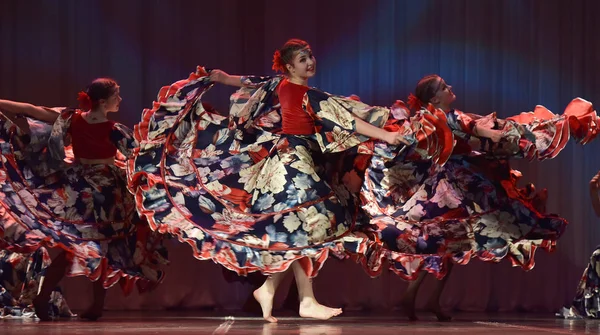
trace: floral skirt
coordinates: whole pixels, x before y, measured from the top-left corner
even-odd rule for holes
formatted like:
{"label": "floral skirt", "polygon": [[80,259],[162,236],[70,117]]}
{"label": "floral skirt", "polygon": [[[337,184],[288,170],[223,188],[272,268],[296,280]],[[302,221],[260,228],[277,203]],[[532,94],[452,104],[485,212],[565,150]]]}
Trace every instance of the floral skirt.
{"label": "floral skirt", "polygon": [[537,192],[534,186],[519,187],[517,183],[522,174],[509,166],[509,158],[550,159],[559,154],[571,137],[585,145],[598,134],[597,115],[590,103],[582,99],[574,99],[567,107],[563,115],[558,117],[539,105],[535,111],[504,120],[497,119],[494,114],[483,117],[469,114],[468,119],[485,124],[490,124],[503,131],[504,136],[496,145],[489,140],[455,131],[458,140],[454,153],[443,167],[427,161],[412,161],[400,156],[390,159],[380,156],[373,156],[366,171],[361,193],[363,209],[370,221],[369,225],[362,226],[355,235],[367,240],[358,254],[352,254],[373,277],[382,272],[384,261],[388,262],[391,270],[406,280],[413,280],[422,269],[442,279],[448,270],[448,262],[467,264],[471,258],[494,262],[507,258],[515,265],[527,270],[533,268],[535,251],[540,247],[549,251],[554,249],[568,222],[563,217],[546,213],[545,202],[547,198],[546,191]]}
{"label": "floral skirt", "polygon": [[522,189],[517,186],[519,172],[510,169],[507,161],[489,160],[484,157],[453,157],[442,167],[435,167],[426,162],[397,164],[387,168],[375,157],[371,163],[362,192],[364,203],[363,207],[371,219],[370,224],[363,227],[358,235],[367,235],[369,242],[362,255],[355,255],[371,275],[376,276],[382,269],[383,262],[387,260],[390,264],[390,269],[406,280],[415,279],[419,271],[426,270],[441,279],[446,273],[448,261],[464,265],[474,257],[486,261],[498,262],[507,256],[514,265],[528,270],[534,267],[534,253],[538,247],[551,251],[566,227],[567,221],[561,217],[544,213],[543,208],[545,193],[537,194],[532,185]]}
{"label": "floral skirt", "polygon": [[[308,276],[315,276],[330,254],[345,256],[341,248],[358,248],[361,240],[345,243],[341,240],[355,230],[359,208],[358,193],[362,178],[352,172],[354,162],[337,170],[343,156],[339,152],[358,150],[364,143],[368,152],[367,140],[358,138],[352,128],[354,123],[353,110],[364,116],[366,122],[375,123],[387,119],[387,109],[370,108],[366,105],[310,89],[305,98],[310,102],[304,107],[314,113],[317,132],[312,135],[291,135],[280,133],[281,120],[275,88],[279,82],[277,78],[266,82],[254,93],[243,95],[243,90],[233,95],[231,112],[229,118],[205,109],[201,97],[212,85],[205,70],[199,67],[190,77],[161,89],[152,109],[146,109],[134,132],[140,145],[129,165],[130,188],[135,194],[137,208],[147,219],[153,230],[174,235],[181,241],[191,246],[194,257],[203,260],[211,260],[241,275],[257,271],[268,274],[286,271],[294,261],[300,261]],[[435,133],[423,131],[420,138],[425,142]],[[407,137],[415,137],[412,128],[404,128]],[[423,147],[422,152],[435,153],[434,149]],[[351,180],[359,186],[354,190],[350,188]],[[424,124],[414,121],[415,128]]]}
{"label": "floral skirt", "polygon": [[94,165],[72,164],[51,159],[47,149],[48,135],[53,127],[29,119],[29,131],[24,131],[2,115],[0,119],[0,144],[2,151],[0,170],[0,249],[23,253],[32,253],[44,246],[65,250],[70,263],[66,274],[71,276],[84,275],[93,281],[102,280],[106,289],[120,281],[126,294],[137,284],[141,290],[149,288],[162,280],[163,276],[160,266],[166,260],[161,235],[153,233],[136,214],[133,198],[127,189],[124,169],[109,165]]}

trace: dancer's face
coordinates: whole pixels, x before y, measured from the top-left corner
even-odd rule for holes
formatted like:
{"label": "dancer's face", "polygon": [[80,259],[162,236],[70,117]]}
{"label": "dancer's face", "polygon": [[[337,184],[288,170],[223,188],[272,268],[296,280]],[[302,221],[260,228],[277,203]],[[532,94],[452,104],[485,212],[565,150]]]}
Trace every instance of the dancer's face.
{"label": "dancer's face", "polygon": [[300,79],[305,80],[312,77],[316,74],[316,60],[310,48],[306,48],[296,52],[293,59],[292,63],[286,65],[290,77],[295,77]]}
{"label": "dancer's face", "polygon": [[108,112],[117,112],[119,109],[120,104],[122,100],[122,99],[120,95],[120,88],[116,86],[115,92],[109,98],[100,100],[99,103],[102,108]]}
{"label": "dancer's face", "polygon": [[431,103],[435,105],[448,106],[455,101],[456,97],[452,90],[452,86],[448,85],[440,76],[437,83],[438,87],[435,96],[431,99]]}

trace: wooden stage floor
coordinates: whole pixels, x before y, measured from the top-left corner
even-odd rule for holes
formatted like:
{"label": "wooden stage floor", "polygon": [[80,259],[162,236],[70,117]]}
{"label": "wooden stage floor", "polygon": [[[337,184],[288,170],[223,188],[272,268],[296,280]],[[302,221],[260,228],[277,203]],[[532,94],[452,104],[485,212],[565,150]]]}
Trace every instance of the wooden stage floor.
{"label": "wooden stage floor", "polygon": [[452,322],[441,323],[427,317],[417,322],[410,322],[403,318],[395,315],[380,316],[361,314],[344,315],[328,321],[308,320],[295,317],[280,317],[277,324],[264,323],[261,318],[248,317],[217,316],[213,314],[199,311],[182,313],[172,312],[159,313],[155,312],[107,312],[106,316],[97,322],[86,322],[75,319],[41,323],[31,319],[0,319],[0,335],[39,335],[104,334],[220,334],[239,335],[243,334],[278,335],[290,334],[311,335],[327,335],[350,334],[364,335],[387,334],[434,334],[438,335],[455,334],[469,335],[480,334],[490,335],[519,334],[600,334],[600,320],[565,320],[555,318],[551,315],[529,314],[456,314]]}

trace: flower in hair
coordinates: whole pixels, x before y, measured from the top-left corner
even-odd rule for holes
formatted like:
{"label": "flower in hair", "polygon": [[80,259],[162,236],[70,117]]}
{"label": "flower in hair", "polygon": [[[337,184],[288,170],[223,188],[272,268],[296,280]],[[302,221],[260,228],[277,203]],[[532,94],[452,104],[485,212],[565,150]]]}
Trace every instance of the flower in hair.
{"label": "flower in hair", "polygon": [[92,107],[92,103],[91,99],[88,94],[82,91],[81,90],[78,94],[78,98],[77,99],[79,103],[79,108],[85,111],[90,110]]}
{"label": "flower in hair", "polygon": [[408,98],[408,106],[413,110],[417,111],[422,109],[423,105],[424,105],[422,101],[413,94],[411,93]]}
{"label": "flower in hair", "polygon": [[276,50],[273,56],[273,62],[272,69],[277,72],[280,72],[284,73],[285,71],[285,65],[282,59],[281,54],[279,50]]}

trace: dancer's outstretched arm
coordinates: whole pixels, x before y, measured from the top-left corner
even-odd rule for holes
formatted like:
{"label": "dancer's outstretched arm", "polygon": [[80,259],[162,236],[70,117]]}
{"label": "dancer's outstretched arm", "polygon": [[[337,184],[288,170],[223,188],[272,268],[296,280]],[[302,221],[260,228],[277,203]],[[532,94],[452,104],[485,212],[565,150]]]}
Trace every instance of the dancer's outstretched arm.
{"label": "dancer's outstretched arm", "polygon": [[245,86],[242,80],[242,76],[236,75],[231,75],[221,70],[215,69],[210,71],[210,79],[211,81],[223,84],[230,86],[241,87]]}
{"label": "dancer's outstretched arm", "polygon": [[[362,135],[384,141],[390,144],[398,145],[399,144],[408,144],[400,132],[389,132],[383,129],[374,126],[355,116],[354,118],[356,123],[356,132]],[[242,76],[234,75],[230,75],[223,71],[215,69],[210,72],[210,80],[216,82],[221,83],[229,86],[244,87],[243,78]]]}
{"label": "dancer's outstretched arm", "polygon": [[356,132],[362,135],[381,140],[393,145],[405,144],[407,145],[411,144],[404,139],[402,132],[390,132],[372,125],[356,116],[354,116],[356,127]]}
{"label": "dancer's outstretched arm", "polygon": [[8,100],[0,100],[0,111],[10,114],[13,116],[23,115],[29,117],[42,121],[49,123],[54,123],[60,114],[46,109],[42,107],[33,105],[28,103],[17,102]]}

